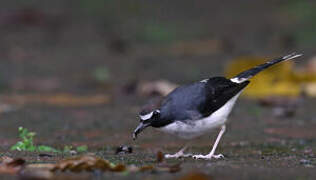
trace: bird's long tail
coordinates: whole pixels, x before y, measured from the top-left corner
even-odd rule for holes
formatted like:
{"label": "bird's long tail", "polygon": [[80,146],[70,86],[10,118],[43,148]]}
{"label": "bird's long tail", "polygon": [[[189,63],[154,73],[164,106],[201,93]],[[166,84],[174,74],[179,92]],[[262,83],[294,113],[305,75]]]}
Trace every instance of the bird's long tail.
{"label": "bird's long tail", "polygon": [[232,78],[231,77],[231,81],[235,82],[236,83],[241,83],[245,81],[246,81],[260,72],[265,69],[271,66],[280,62],[289,60],[302,56],[302,54],[299,54],[293,53],[276,59],[274,59],[263,64],[257,66],[248,70],[242,72],[236,76]]}

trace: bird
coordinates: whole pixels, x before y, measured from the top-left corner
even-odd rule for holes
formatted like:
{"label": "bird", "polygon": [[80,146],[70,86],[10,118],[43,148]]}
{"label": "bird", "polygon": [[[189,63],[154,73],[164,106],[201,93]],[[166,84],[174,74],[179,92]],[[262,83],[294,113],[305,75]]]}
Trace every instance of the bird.
{"label": "bird", "polygon": [[153,101],[147,106],[141,110],[139,114],[140,122],[132,134],[134,140],[136,140],[138,134],[148,127],[152,127],[174,136],[188,140],[193,139],[212,131],[217,128],[221,128],[211,150],[208,154],[204,155],[200,154],[194,155],[184,153],[188,146],[184,146],[180,151],[174,154],[165,154],[165,158],[171,158],[192,157],[195,159],[204,159],[206,160],[223,158],[223,154],[215,154],[216,149],[226,129],[226,125],[228,117],[234,106],[237,99],[250,82],[251,78],[260,72],[278,63],[300,57],[302,54],[293,53],[288,55],[271,60],[242,72],[235,76],[229,79],[219,76],[213,77],[189,84],[180,86],[161,99]]}

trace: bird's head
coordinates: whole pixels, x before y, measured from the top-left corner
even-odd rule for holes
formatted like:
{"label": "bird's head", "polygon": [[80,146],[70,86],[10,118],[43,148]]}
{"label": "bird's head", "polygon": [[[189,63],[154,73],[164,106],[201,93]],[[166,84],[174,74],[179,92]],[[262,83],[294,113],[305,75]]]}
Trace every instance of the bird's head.
{"label": "bird's head", "polygon": [[139,115],[140,119],[140,123],[139,124],[136,128],[133,133],[133,137],[134,141],[136,139],[138,134],[144,130],[146,128],[150,126],[154,126],[155,128],[155,124],[159,121],[160,117],[160,110],[155,110],[148,113],[141,112]]}

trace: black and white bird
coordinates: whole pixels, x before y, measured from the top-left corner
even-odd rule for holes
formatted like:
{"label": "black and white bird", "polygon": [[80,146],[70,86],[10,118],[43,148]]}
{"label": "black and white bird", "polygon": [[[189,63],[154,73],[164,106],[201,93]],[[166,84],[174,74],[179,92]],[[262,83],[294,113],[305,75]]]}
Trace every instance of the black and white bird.
{"label": "black and white bird", "polygon": [[249,83],[249,79],[251,78],[261,71],[271,66],[280,62],[296,58],[302,55],[294,53],[283,57],[272,60],[245,71],[230,79],[226,79],[225,77],[214,77],[190,84],[178,87],[174,90],[155,105],[141,111],[139,115],[140,119],[140,123],[134,131],[133,134],[133,139],[136,139],[137,135],[147,127],[151,126],[167,133],[186,139],[190,139],[198,137],[209,132],[215,128],[221,128],[213,147],[209,154],[205,155],[199,155],[183,154],[187,146],[186,146],[176,153],[172,155],[168,154],[165,155],[166,158],[175,158],[192,156],[193,158],[200,159],[223,158],[222,154],[215,155],[216,148],[226,128],[227,119],[237,99],[244,89]]}

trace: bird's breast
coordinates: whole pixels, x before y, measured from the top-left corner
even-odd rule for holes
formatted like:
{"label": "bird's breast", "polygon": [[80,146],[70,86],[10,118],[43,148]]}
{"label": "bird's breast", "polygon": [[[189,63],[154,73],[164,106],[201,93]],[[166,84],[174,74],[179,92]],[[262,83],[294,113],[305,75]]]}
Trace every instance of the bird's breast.
{"label": "bird's breast", "polygon": [[159,128],[161,131],[178,136],[178,137],[186,139],[191,139],[202,135],[206,133],[211,131],[213,129],[219,127],[224,124],[226,123],[228,115],[229,115],[240,93],[239,93],[231,99],[223,106],[219,109],[207,117],[198,120],[176,121],[163,127]]}

